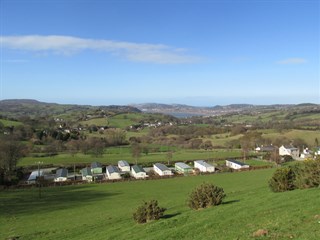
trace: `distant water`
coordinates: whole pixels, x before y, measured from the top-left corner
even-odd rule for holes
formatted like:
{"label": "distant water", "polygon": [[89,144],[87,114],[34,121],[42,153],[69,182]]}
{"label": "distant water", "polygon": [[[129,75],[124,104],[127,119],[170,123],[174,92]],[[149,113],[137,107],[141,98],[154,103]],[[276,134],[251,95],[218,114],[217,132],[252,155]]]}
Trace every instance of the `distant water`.
{"label": "distant water", "polygon": [[189,113],[173,112],[169,112],[171,113],[166,113],[167,115],[171,115],[178,118],[186,118],[196,116],[204,116],[204,114]]}

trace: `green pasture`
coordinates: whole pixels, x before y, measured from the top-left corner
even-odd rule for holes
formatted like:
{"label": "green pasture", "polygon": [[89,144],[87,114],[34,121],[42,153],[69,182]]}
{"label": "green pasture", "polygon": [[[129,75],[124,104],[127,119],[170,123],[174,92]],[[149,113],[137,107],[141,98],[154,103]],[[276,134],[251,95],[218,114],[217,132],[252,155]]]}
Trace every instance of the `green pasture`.
{"label": "green pasture", "polygon": [[262,135],[263,137],[271,139],[271,140],[282,137],[285,137],[291,140],[291,139],[295,139],[299,138],[305,141],[309,146],[313,146],[314,144],[315,138],[316,138],[320,139],[320,130],[313,131],[311,130],[284,130],[284,131],[280,133],[275,131],[273,132],[266,133]]}
{"label": "green pasture", "polygon": [[[305,240],[318,239],[320,235],[320,224],[319,189],[298,190],[281,193],[274,193],[269,190],[267,183],[271,176],[274,169],[243,172],[182,177],[158,180],[144,180],[127,182],[42,188],[42,198],[38,199],[38,189],[34,187],[30,189],[4,190],[0,192],[0,239],[46,240],[67,239],[102,239],[129,239],[138,240],[145,239],[156,240],[197,239],[201,240],[212,239],[226,240],[235,239],[243,240],[252,239],[301,239]],[[202,210],[195,211],[188,208],[186,201],[189,194],[197,186],[204,182],[210,182],[224,188],[227,195],[222,205]],[[132,218],[133,210],[144,201],[156,198],[161,206],[167,208],[164,217],[158,221],[140,225],[135,223]],[[259,229],[264,229],[269,232],[266,237],[255,238],[251,235]]]}
{"label": "green pasture", "polygon": [[22,123],[18,121],[13,121],[2,119],[0,119],[0,123],[1,123],[6,127],[17,126],[22,125]]}
{"label": "green pasture", "polygon": [[[119,114],[106,118],[105,117],[99,118],[94,118],[86,121],[82,121],[81,124],[86,125],[106,126],[114,127],[123,129],[127,127],[132,125],[137,124],[142,120],[148,117],[154,115],[149,114],[137,113],[126,113],[124,114]],[[163,117],[161,116],[158,118],[160,119]]]}
{"label": "green pasture", "polygon": [[[132,155],[131,148],[127,147],[115,147],[111,148],[108,148],[105,153],[102,157],[95,157],[91,155],[85,155],[81,153],[78,153],[72,156],[71,154],[67,153],[61,153],[55,156],[49,157],[40,157],[30,156],[22,158],[19,162],[19,166],[26,166],[35,165],[36,162],[40,161],[44,164],[64,165],[77,164],[90,163],[94,161],[98,161],[104,164],[116,164],[118,160],[126,160],[130,163],[135,163],[136,159]],[[172,162],[181,161],[195,160],[200,159],[225,159],[243,156],[240,150],[212,150],[214,151],[197,150],[173,149]],[[156,162],[167,162],[167,154],[168,146],[162,146],[162,152],[157,152],[153,153],[151,152],[147,154],[142,153],[140,158],[137,159],[138,163],[144,165],[150,165]]]}
{"label": "green pasture", "polygon": [[99,118],[93,118],[89,120],[85,121],[82,121],[80,122],[81,124],[91,126],[91,125],[102,126],[106,126],[108,125],[108,121],[107,118],[103,117]]}

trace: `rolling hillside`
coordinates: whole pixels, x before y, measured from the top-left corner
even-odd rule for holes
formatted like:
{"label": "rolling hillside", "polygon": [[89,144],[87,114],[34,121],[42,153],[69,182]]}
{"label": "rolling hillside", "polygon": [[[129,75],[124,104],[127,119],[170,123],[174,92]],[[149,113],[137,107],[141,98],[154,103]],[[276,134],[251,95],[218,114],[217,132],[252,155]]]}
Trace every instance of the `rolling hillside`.
{"label": "rolling hillside", "polygon": [[[253,233],[260,229],[265,229],[269,233],[262,239],[293,239],[316,240],[320,234],[319,223],[320,219],[319,194],[319,189],[298,190],[282,193],[274,193],[269,190],[267,183],[274,169],[247,172],[207,175],[158,180],[137,181],[108,184],[91,184],[76,186],[43,188],[41,200],[38,196],[38,189],[11,190],[0,193],[0,224],[1,228],[0,235],[1,239],[47,240],[52,239],[135,239],[139,240],[144,239],[217,239],[221,240],[237,239],[241,240],[252,239],[261,239],[252,237]],[[222,205],[202,210],[195,211],[188,208],[186,204],[187,197],[193,188],[204,182],[213,183],[224,188],[227,196]],[[133,210],[144,201],[142,200],[158,199],[160,206],[167,208],[165,216],[158,221],[140,225],[136,224],[132,218]]]}

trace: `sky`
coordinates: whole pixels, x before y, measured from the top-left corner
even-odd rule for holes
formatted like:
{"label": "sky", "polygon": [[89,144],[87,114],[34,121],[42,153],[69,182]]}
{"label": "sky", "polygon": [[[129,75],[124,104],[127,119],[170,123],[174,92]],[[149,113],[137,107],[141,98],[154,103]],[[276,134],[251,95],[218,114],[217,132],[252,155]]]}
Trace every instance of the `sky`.
{"label": "sky", "polygon": [[146,103],[186,104],[196,106],[209,106],[239,103],[262,104],[294,104],[310,102],[320,104],[320,27],[320,1],[316,0],[71,0],[0,0],[0,99],[35,99],[40,101],[73,104],[102,105],[120,105]]}

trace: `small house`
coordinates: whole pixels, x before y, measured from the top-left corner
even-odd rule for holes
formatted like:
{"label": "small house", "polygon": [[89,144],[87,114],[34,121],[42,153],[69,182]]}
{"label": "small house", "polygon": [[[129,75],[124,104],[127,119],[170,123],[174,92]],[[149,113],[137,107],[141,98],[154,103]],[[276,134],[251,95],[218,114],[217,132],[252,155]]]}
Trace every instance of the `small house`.
{"label": "small house", "polygon": [[317,147],[315,150],[314,155],[316,156],[320,155],[320,147]]}
{"label": "small house", "polygon": [[108,177],[108,179],[113,180],[121,179],[121,177],[119,169],[115,166],[110,165],[106,167],[106,173]]}
{"label": "small house", "polygon": [[82,179],[84,181],[92,182],[93,180],[93,176],[91,170],[91,168],[87,167],[85,169],[84,167],[81,171]]}
{"label": "small house", "polygon": [[32,171],[27,181],[28,184],[35,184],[37,181],[37,179],[39,176],[43,176],[43,171],[41,170],[34,170],[36,171]]}
{"label": "small house", "polygon": [[305,159],[312,158],[313,151],[312,151],[307,148],[303,149],[303,151],[300,156],[301,159]]}
{"label": "small house", "polygon": [[62,169],[58,169],[56,172],[56,174],[54,178],[54,182],[60,182],[67,181],[68,177],[68,170],[65,168],[60,168]]}
{"label": "small house", "polygon": [[284,146],[282,145],[279,149],[279,155],[282,156],[288,155],[292,157],[294,159],[298,159],[299,157],[299,149],[294,147],[288,146]]}
{"label": "small house", "polygon": [[215,167],[202,160],[196,160],[198,161],[194,161],[194,168],[200,169],[198,170],[201,172],[213,172],[215,171]]}
{"label": "small house", "polygon": [[249,165],[245,164],[245,163],[234,160],[226,160],[226,166],[233,169],[237,170],[241,169],[245,169],[249,168]]}
{"label": "small house", "polygon": [[179,162],[175,163],[175,171],[179,172],[177,173],[187,174],[193,172],[192,166],[191,168],[189,165],[188,165],[182,162]]}
{"label": "small house", "polygon": [[172,171],[166,166],[163,164],[159,163],[155,163],[153,166],[154,171],[159,175],[162,176],[168,176],[173,175]]}
{"label": "small house", "polygon": [[98,162],[94,162],[92,163],[91,164],[91,170],[92,174],[102,174],[102,164]]}
{"label": "small house", "polygon": [[118,160],[118,165],[119,169],[123,172],[130,172],[130,166],[128,162],[124,160],[120,160],[119,162]]}
{"label": "small house", "polygon": [[133,167],[132,165],[131,172],[133,177],[137,179],[143,179],[147,177],[148,177],[146,173],[142,167],[138,165],[134,165]]}

